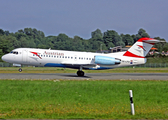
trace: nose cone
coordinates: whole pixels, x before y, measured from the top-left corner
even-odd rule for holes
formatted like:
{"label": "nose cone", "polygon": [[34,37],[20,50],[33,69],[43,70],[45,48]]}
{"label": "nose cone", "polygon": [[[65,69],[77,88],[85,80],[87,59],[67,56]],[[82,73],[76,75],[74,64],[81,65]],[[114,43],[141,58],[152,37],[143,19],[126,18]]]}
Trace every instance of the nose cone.
{"label": "nose cone", "polygon": [[1,58],[4,62],[5,60],[5,56],[4,54]]}
{"label": "nose cone", "polygon": [[3,61],[8,62],[9,58],[8,55],[3,55],[1,58]]}

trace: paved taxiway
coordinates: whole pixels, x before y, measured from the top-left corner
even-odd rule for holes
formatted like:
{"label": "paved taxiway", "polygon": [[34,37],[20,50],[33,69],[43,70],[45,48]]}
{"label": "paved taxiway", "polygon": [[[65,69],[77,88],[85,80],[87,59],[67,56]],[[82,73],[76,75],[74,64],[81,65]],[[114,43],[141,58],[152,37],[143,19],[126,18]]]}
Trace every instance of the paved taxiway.
{"label": "paved taxiway", "polygon": [[0,79],[8,79],[19,80],[17,79],[28,80],[32,79],[35,80],[35,79],[42,80],[56,80],[60,79],[73,80],[87,80],[91,79],[96,80],[168,80],[168,73],[85,73],[87,74],[83,77],[79,77],[74,73],[1,73],[0,75]]}

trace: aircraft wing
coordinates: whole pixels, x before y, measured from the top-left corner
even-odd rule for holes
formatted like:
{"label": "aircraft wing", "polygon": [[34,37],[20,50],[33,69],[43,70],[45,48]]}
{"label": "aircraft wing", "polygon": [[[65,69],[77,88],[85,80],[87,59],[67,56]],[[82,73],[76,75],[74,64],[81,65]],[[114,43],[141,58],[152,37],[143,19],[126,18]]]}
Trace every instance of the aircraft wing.
{"label": "aircraft wing", "polygon": [[77,67],[84,66],[82,67],[86,66],[93,67],[97,65],[95,64],[83,64],[75,62],[70,62],[64,61],[66,62],[61,62],[61,64],[68,66],[72,66]]}
{"label": "aircraft wing", "polygon": [[95,66],[97,64],[83,64],[75,62],[70,62],[64,61],[66,62],[61,62],[61,64],[68,65],[81,66]]}

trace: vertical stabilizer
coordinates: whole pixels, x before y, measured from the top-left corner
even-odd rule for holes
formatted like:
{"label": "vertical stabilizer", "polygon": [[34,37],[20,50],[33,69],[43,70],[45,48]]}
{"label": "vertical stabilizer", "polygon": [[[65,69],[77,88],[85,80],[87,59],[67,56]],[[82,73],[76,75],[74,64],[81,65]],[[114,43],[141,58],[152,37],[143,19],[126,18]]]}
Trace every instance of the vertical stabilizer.
{"label": "vertical stabilizer", "polygon": [[145,57],[148,53],[154,44],[159,42],[160,41],[152,38],[140,38],[132,47],[128,49],[129,50],[125,52],[123,56],[132,57],[141,58],[145,58]]}

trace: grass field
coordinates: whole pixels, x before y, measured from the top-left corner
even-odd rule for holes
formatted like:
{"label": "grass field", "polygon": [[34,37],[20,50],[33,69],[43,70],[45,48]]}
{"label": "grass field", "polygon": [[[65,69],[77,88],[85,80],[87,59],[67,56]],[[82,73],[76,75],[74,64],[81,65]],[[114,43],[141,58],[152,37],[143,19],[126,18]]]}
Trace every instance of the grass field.
{"label": "grass field", "polygon": [[[0,80],[0,118],[6,119],[9,118],[20,118],[53,119],[58,119],[62,118],[65,119],[71,118],[72,119],[83,118],[92,119],[90,118],[103,119],[168,119],[168,81],[105,81],[98,81],[94,80],[84,81],[77,81],[73,80],[69,81],[64,80],[60,81],[33,81],[29,80],[25,81],[21,80]],[[135,114],[133,117],[131,114],[129,96],[129,89],[133,90],[133,98],[135,106]]]}
{"label": "grass field", "polygon": [[[85,73],[166,73],[168,72],[168,68],[138,68],[134,67],[136,68],[118,68],[106,70],[84,70]],[[77,69],[73,69],[65,68],[67,69],[52,67],[54,68],[50,67],[24,67],[21,69],[23,69],[22,73],[76,73]],[[19,67],[0,67],[0,73],[19,73],[18,68]]]}

